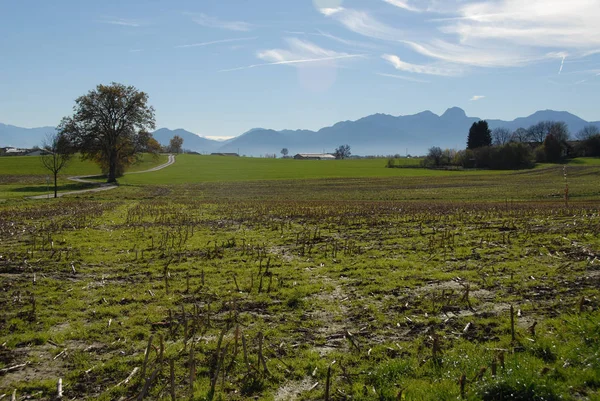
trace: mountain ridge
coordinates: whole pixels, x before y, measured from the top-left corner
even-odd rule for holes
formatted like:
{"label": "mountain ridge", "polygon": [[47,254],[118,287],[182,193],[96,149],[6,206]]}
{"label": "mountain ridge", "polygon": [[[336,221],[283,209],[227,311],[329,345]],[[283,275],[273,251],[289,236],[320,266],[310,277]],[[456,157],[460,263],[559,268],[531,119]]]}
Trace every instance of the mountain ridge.
{"label": "mountain ridge", "polygon": [[[315,131],[303,129],[274,130],[266,128],[253,128],[236,137],[223,141],[219,141],[203,137],[182,128],[173,129],[161,128],[152,133],[161,144],[166,145],[175,134],[184,138],[183,148],[202,153],[228,152],[251,156],[262,156],[268,154],[278,154],[282,148],[288,148],[290,154],[301,153],[332,152],[340,144],[350,144],[353,154],[370,155],[405,154],[424,154],[429,147],[436,146],[444,148],[464,148],[469,128],[473,122],[479,121],[480,117],[469,117],[460,107],[449,107],[441,116],[427,110],[415,114],[394,116],[389,114],[377,113],[354,120],[340,121]],[[600,121],[589,122],[567,111],[558,111],[546,109],[537,111],[527,117],[518,117],[510,121],[495,119],[486,119],[491,129],[505,127],[511,130],[528,127],[544,120],[564,121],[573,135],[587,125],[595,125],[600,128]],[[44,134],[52,133],[53,127],[23,128],[0,123],[0,146],[32,147],[41,144]]]}

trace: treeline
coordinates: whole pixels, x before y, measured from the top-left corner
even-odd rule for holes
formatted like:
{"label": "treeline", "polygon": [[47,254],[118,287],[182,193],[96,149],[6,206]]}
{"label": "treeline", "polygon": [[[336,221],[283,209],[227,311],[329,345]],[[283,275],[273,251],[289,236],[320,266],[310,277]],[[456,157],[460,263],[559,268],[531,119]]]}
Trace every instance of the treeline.
{"label": "treeline", "polygon": [[531,126],[527,129],[520,128],[512,132],[505,128],[490,130],[487,122],[483,120],[472,124],[467,139],[467,148],[463,150],[448,149],[444,150],[438,147],[429,148],[428,155],[422,160],[422,166],[430,168],[452,168],[518,169],[531,168],[537,163],[559,163],[567,159],[577,157],[600,157],[600,129],[593,125],[587,126],[577,133],[573,141],[567,126],[564,122],[543,121]]}

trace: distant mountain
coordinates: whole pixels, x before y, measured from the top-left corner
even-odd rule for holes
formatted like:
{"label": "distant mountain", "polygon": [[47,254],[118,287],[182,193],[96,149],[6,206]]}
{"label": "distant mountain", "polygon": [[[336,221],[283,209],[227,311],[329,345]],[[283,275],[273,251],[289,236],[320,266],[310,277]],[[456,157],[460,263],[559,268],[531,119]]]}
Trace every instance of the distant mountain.
{"label": "distant mountain", "polygon": [[153,132],[153,137],[162,145],[168,145],[170,140],[176,135],[179,135],[183,140],[183,148],[203,153],[210,153],[215,151],[224,143],[221,142],[201,137],[188,131],[181,129],[171,130],[164,127]]}
{"label": "distant mountain", "polygon": [[[239,149],[240,154],[259,156],[270,153],[277,153],[284,147],[288,148],[291,154],[300,153],[333,152],[336,147],[342,144],[350,144],[353,154],[366,155],[410,154],[417,155],[426,153],[428,148],[434,146],[459,149],[465,147],[468,131],[472,124],[481,119],[476,117],[468,117],[462,108],[452,107],[439,116],[428,110],[417,114],[397,117],[384,114],[371,115],[355,121],[339,122],[330,127],[323,128],[318,131],[276,131],[264,129],[255,129],[231,140],[220,148],[220,151],[235,152]],[[520,127],[526,128],[544,120],[565,121],[573,135],[590,123],[568,112],[546,110],[536,112],[530,116],[516,119],[512,121],[487,120],[491,129],[505,127],[514,130]],[[592,123],[599,127],[600,123]]]}
{"label": "distant mountain", "polygon": [[[204,138],[183,129],[172,130],[161,128],[152,134],[162,145],[167,145],[174,135],[179,135],[185,140],[182,147],[202,153],[223,152],[233,152],[249,156],[261,156],[267,154],[278,154],[282,148],[288,148],[290,154],[332,152],[340,145],[349,143],[353,154],[364,155],[382,155],[410,153],[414,155],[425,154],[428,148],[434,146],[445,148],[465,148],[469,127],[481,118],[467,116],[462,108],[452,107],[439,116],[430,111],[425,111],[414,115],[394,116],[383,114],[374,114],[355,121],[343,121],[317,131],[303,130],[284,130],[278,131],[262,128],[254,128],[236,137],[226,141],[217,141]],[[593,124],[600,128],[600,122],[588,122],[570,113],[563,111],[545,110],[510,121],[491,119],[487,120],[491,129],[505,127],[511,130],[528,127],[544,120],[563,121],[567,124],[571,133],[575,134],[586,125]],[[53,131],[51,127],[27,129],[0,124],[0,146],[30,147],[40,144],[45,134]]]}
{"label": "distant mountain", "polygon": [[495,120],[491,119],[487,120],[490,128],[504,127],[513,131],[519,128],[527,128],[541,121],[562,121],[566,123],[572,135],[574,135],[587,125],[593,124],[598,126],[599,122],[588,122],[573,114],[563,111],[544,110],[542,111],[538,111],[527,117],[521,117],[509,122],[500,120]]}
{"label": "distant mountain", "polygon": [[24,148],[32,148],[36,146],[41,146],[46,136],[46,135],[55,133],[55,127],[25,128],[18,127],[11,125],[7,125],[0,123],[0,147],[10,146]]}

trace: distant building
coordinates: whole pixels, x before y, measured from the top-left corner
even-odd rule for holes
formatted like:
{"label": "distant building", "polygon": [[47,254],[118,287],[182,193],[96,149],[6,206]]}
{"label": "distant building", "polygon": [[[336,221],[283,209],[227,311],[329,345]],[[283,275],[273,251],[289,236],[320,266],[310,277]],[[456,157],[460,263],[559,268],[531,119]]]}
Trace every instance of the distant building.
{"label": "distant building", "polygon": [[224,156],[235,157],[239,157],[239,154],[237,153],[211,153],[212,156]]}
{"label": "distant building", "polygon": [[5,147],[7,148],[2,148],[3,152],[2,153],[7,156],[20,156],[24,155],[29,151],[28,149],[24,149],[12,147]]}
{"label": "distant building", "polygon": [[0,155],[7,156],[38,156],[47,154],[51,152],[45,150],[37,148],[31,149],[20,148],[10,147],[4,147],[0,149]]}
{"label": "distant building", "polygon": [[322,153],[314,153],[316,154],[308,153],[299,153],[294,156],[294,159],[303,160],[334,160],[336,159],[334,155],[330,154]]}
{"label": "distant building", "polygon": [[52,154],[51,152],[41,149],[32,149],[34,150],[29,151],[24,155],[28,156],[36,156]]}

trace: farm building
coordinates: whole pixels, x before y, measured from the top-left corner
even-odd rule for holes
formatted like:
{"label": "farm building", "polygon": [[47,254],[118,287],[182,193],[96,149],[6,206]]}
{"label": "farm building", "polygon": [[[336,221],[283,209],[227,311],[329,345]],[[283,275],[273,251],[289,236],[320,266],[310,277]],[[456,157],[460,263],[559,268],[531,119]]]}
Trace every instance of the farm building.
{"label": "farm building", "polygon": [[331,155],[332,154],[320,153],[316,154],[308,153],[299,153],[294,156],[294,159],[305,160],[335,160],[335,156]]}

